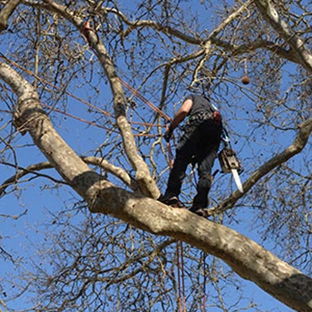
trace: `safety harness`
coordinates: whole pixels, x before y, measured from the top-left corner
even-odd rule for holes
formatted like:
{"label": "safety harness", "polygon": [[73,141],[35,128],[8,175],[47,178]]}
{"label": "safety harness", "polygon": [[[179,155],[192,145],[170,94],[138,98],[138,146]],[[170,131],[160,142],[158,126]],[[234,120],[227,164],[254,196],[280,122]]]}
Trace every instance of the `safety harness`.
{"label": "safety harness", "polygon": [[189,117],[187,123],[191,123],[195,121],[201,121],[209,119],[213,120],[217,123],[221,123],[222,119],[222,117],[219,111],[217,110],[216,110],[212,112],[200,112],[196,114]]}

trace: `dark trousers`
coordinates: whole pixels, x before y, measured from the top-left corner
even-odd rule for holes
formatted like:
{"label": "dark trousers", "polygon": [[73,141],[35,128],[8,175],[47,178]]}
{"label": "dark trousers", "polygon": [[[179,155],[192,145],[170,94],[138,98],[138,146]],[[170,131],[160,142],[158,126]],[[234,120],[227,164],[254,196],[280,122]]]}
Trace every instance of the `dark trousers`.
{"label": "dark trousers", "polygon": [[190,163],[198,163],[198,172],[197,195],[194,197],[193,202],[192,209],[206,208],[208,205],[208,194],[211,187],[212,180],[211,173],[212,167],[218,151],[221,140],[222,124],[218,123],[211,119],[200,121],[194,121],[185,126],[185,131],[180,140],[176,150],[176,155],[172,169],[170,173],[166,192],[165,192],[164,197],[178,196],[180,193],[182,184],[187,167]]}

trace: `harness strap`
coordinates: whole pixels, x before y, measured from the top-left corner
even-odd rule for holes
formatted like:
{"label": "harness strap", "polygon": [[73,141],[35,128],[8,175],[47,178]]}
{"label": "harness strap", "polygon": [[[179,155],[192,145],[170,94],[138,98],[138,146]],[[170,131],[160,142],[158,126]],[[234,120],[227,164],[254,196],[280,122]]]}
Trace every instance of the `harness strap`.
{"label": "harness strap", "polygon": [[195,121],[201,121],[209,119],[213,120],[218,123],[219,123],[222,121],[222,117],[219,111],[215,111],[213,112],[201,112],[196,114],[189,117],[188,122],[189,123]]}

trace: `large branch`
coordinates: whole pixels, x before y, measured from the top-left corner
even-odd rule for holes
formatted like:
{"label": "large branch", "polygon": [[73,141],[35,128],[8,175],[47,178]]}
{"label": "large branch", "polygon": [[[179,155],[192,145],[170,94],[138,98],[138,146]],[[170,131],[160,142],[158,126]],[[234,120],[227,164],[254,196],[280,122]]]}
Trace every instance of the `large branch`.
{"label": "large branch", "polygon": [[54,129],[48,117],[45,113],[40,104],[38,95],[34,87],[24,79],[8,65],[0,62],[0,78],[8,84],[18,97],[18,106],[15,115],[15,124],[22,133],[28,131],[34,142],[37,146],[68,184],[74,188],[84,199],[88,200],[90,188],[102,178],[91,170],[88,166],[67,144]]}
{"label": "large branch", "polygon": [[7,2],[7,3],[4,7],[0,12],[0,33],[8,27],[8,20],[9,18],[12,14],[21,1],[22,0],[11,0]]}
{"label": "large branch", "polygon": [[279,259],[250,239],[226,227],[204,219],[184,209],[172,208],[149,198],[139,198],[130,193],[118,188],[98,189],[98,195],[93,207],[93,212],[110,214],[143,230],[159,235],[170,236],[183,241],[223,260],[238,274],[242,277],[253,282],[277,299],[297,311],[312,311],[312,279]]}
{"label": "large branch", "polygon": [[115,70],[115,67],[113,61],[107,52],[105,47],[94,30],[90,28],[89,23],[74,15],[74,13],[70,12],[67,7],[57,4],[50,0],[45,0],[48,9],[57,13],[62,16],[76,27],[85,37],[92,48],[95,52],[108,78],[113,95],[114,101],[114,107],[116,122],[121,134],[125,151],[130,162],[136,173],[136,179],[140,187],[142,193],[153,198],[159,198],[160,193],[155,181],[151,176],[147,165],[139,154],[137,150],[131,127],[127,120],[125,110],[125,98],[122,86],[119,78]]}
{"label": "large branch", "polygon": [[264,290],[285,304],[299,311],[312,311],[312,280],[294,268],[279,259],[248,238],[226,227],[204,219],[186,210],[171,208],[155,200],[128,192],[103,179],[89,168],[62,139],[54,129],[48,117],[42,109],[39,102],[38,96],[34,87],[25,80],[6,64],[0,63],[0,78],[9,84],[18,97],[18,114],[17,119],[20,131],[28,131],[36,145],[70,186],[74,189],[87,201],[92,212],[109,214],[139,228],[158,235],[169,236],[183,241],[224,260],[235,271],[244,278],[252,281]]}
{"label": "large branch", "polygon": [[277,32],[286,42],[290,44],[292,54],[295,56],[297,60],[308,72],[312,73],[312,55],[304,45],[304,41],[291,30],[285,21],[282,20],[275,8],[271,0],[256,0],[255,3],[258,9],[264,18]]}

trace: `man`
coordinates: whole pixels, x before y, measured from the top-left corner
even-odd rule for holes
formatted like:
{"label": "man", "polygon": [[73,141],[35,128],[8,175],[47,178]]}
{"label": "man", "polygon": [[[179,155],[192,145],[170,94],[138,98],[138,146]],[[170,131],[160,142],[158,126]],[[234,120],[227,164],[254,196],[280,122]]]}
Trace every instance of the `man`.
{"label": "man", "polygon": [[172,169],[169,176],[167,188],[165,194],[161,196],[158,200],[168,205],[178,207],[182,206],[178,198],[187,167],[190,163],[198,165],[198,173],[199,177],[197,187],[197,193],[193,200],[193,204],[189,210],[199,215],[205,216],[205,209],[208,205],[208,194],[211,187],[212,179],[211,170],[218,151],[221,140],[222,124],[221,116],[219,112],[210,102],[207,98],[196,95],[188,95],[182,105],[175,115],[169,127],[164,135],[165,140],[169,142],[175,128],[188,116],[188,120],[184,128],[184,132],[178,144],[176,151],[176,155]]}

